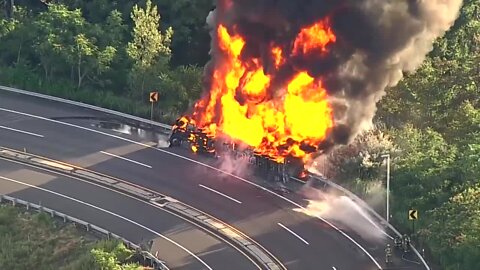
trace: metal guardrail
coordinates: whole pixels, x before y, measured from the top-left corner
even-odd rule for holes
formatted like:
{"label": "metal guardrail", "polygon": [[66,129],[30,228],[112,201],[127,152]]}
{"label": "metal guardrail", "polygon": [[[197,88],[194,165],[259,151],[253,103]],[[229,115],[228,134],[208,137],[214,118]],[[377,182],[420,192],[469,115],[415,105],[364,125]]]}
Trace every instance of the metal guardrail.
{"label": "metal guardrail", "polygon": [[[107,109],[92,105],[56,97],[29,91],[14,88],[5,86],[0,86],[0,90],[31,96],[64,103],[94,110],[101,112],[118,116],[127,119],[151,125],[162,128],[162,130],[169,133],[172,127],[169,125],[134,116],[108,109]],[[381,220],[383,224],[389,227],[393,232],[399,236],[401,236],[400,232],[390,224],[381,216],[366,203],[361,199],[357,196],[343,187],[330,181],[315,177],[317,179],[338,190],[339,190],[349,197],[354,201],[367,210],[376,217]],[[430,268],[424,259],[418,251],[413,245],[412,247],[413,251],[420,259],[426,268],[428,270],[430,270]],[[294,178],[293,179],[303,182],[304,181]]]}
{"label": "metal guardrail", "polygon": [[262,269],[277,270],[284,270],[286,269],[280,261],[272,254],[262,246],[246,235],[232,226],[202,211],[175,199],[164,195],[157,192],[117,178],[73,165],[50,159],[29,153],[3,147],[0,146],[0,157],[63,173],[88,181],[91,181],[104,186],[126,193],[162,208],[171,211],[201,227],[236,246],[242,250],[263,267]]}
{"label": "metal guardrail", "polygon": [[154,256],[154,255],[147,251],[142,250],[141,247],[129,241],[124,238],[109,231],[105,229],[95,225],[74,217],[68,215],[54,210],[46,207],[13,197],[6,195],[0,195],[0,204],[4,203],[4,201],[10,202],[14,206],[21,205],[25,206],[27,210],[34,209],[40,212],[48,213],[52,218],[55,217],[61,218],[65,222],[72,222],[81,226],[85,227],[86,231],[95,231],[103,235],[108,239],[113,238],[121,241],[130,249],[134,250],[139,254],[143,256],[144,260],[150,262],[150,266],[158,270],[169,270],[165,263]]}
{"label": "metal guardrail", "polygon": [[[401,237],[402,235],[393,225],[389,223],[379,214],[364,201],[356,195],[350,191],[340,185],[328,180],[318,176],[313,176],[313,178],[341,192],[349,197],[353,201],[373,215],[382,222],[381,224],[386,226],[394,232],[397,236]],[[425,260],[421,255],[417,249],[411,244],[412,249],[417,256],[423,264],[427,270],[430,270],[430,268]],[[305,182],[299,179],[293,177],[291,178],[298,182],[305,183]]]}
{"label": "metal guardrail", "polygon": [[113,110],[100,107],[80,102],[70,100],[53,96],[43,94],[10,87],[6,86],[0,86],[0,90],[2,90],[15,93],[44,99],[63,103],[76,106],[93,110],[108,114],[114,115],[119,117],[138,122],[146,124],[160,128],[162,131],[169,132],[172,128],[172,126],[147,119],[131,115]]}

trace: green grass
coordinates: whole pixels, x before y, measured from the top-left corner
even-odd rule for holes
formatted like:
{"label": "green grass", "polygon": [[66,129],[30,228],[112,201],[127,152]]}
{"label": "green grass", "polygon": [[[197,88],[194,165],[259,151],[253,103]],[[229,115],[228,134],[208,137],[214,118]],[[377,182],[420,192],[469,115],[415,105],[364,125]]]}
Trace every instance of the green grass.
{"label": "green grass", "polygon": [[[127,96],[110,91],[95,89],[78,89],[69,81],[58,79],[52,80],[51,82],[45,83],[42,77],[27,68],[21,67],[0,67],[0,84],[7,86],[40,93],[85,103],[141,117],[148,119],[150,118],[150,105],[145,102],[135,101]],[[154,120],[170,124],[175,120],[176,116],[167,113],[163,115],[159,114],[158,104],[154,111]]]}
{"label": "green grass", "polygon": [[84,231],[78,229],[70,223],[65,224],[61,221],[53,219],[48,215],[44,213],[35,213],[27,212],[19,208],[4,205],[0,205],[0,269],[5,270],[11,269],[20,270],[28,270],[32,269],[41,270],[57,269],[62,270],[85,269],[91,270],[100,269],[99,265],[91,252],[94,249],[110,252],[120,246],[124,248],[120,242],[114,241],[105,241],[88,234]]}

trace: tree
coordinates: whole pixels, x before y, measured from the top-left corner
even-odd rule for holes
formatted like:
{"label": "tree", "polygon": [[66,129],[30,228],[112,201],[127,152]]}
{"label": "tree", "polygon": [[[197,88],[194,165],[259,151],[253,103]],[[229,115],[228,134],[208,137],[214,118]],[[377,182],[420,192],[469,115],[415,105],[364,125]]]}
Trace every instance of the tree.
{"label": "tree", "polygon": [[[389,126],[399,127],[404,123],[410,123],[420,128],[425,128],[429,127],[441,133],[447,141],[461,144],[460,138],[478,129],[478,123],[475,119],[475,113],[480,105],[480,2],[473,0],[465,0],[459,18],[445,36],[437,40],[430,56],[416,73],[407,75],[398,86],[389,90],[380,104],[377,119],[384,122]],[[458,113],[459,106],[464,114]],[[456,128],[449,128],[453,124]]]}
{"label": "tree", "polygon": [[463,59],[480,54],[480,2],[476,0],[464,0],[460,15],[453,26],[446,34],[443,38],[437,40],[435,47],[431,55],[433,57],[438,57],[449,60]]}
{"label": "tree", "polygon": [[379,169],[383,159],[381,155],[395,151],[393,142],[389,135],[385,133],[381,130],[376,128],[366,131],[361,134],[349,145],[339,147],[332,152],[328,157],[328,161],[331,167],[336,169],[335,171],[331,170],[329,177],[337,179],[341,181],[349,180],[357,178],[367,181],[378,179]]}
{"label": "tree", "polygon": [[91,250],[91,254],[98,269],[105,270],[139,270],[142,268],[137,264],[122,264],[127,260],[133,255],[133,252],[125,247],[123,243],[115,241],[111,242],[105,242],[97,244],[97,247]]}
{"label": "tree", "polygon": [[[430,210],[447,201],[450,196],[455,192],[455,188],[462,183],[458,170],[455,166],[458,154],[456,147],[447,143],[439,133],[431,129],[421,130],[408,125],[403,128],[391,131],[393,139],[399,150],[397,154],[392,161],[394,165],[392,172],[392,181],[391,186],[393,198],[394,214],[399,222],[406,225],[404,214],[407,209],[414,207],[422,211]],[[429,222],[423,220],[419,222]]]}
{"label": "tree", "polygon": [[75,45],[72,49],[73,56],[72,59],[75,63],[77,71],[77,89],[81,88],[84,77],[88,74],[94,72],[99,74],[109,69],[109,65],[114,57],[116,52],[115,48],[111,46],[107,46],[102,50],[97,47],[93,42],[93,40],[88,38],[85,34],[79,34],[75,36]]}
{"label": "tree", "polygon": [[[76,79],[77,89],[82,87],[84,79],[87,75],[93,74],[97,75],[102,73],[109,69],[112,61],[116,53],[115,47],[108,45],[109,42],[117,42],[114,40],[109,40],[103,37],[105,33],[101,28],[91,24],[84,19],[80,10],[69,10],[66,6],[62,5],[50,4],[47,12],[41,12],[35,22],[36,28],[39,34],[35,43],[35,47],[45,72],[45,79],[48,80],[53,70],[53,61],[59,64],[59,68],[66,65],[71,68],[71,76]],[[103,46],[99,46],[98,41],[103,39],[105,41]]]}
{"label": "tree", "polygon": [[73,69],[73,65],[67,65],[75,63],[71,56],[72,51],[71,47],[75,47],[75,37],[79,34],[83,32],[86,22],[83,17],[80,10],[69,10],[66,6],[53,4],[48,6],[48,10],[40,13],[34,22],[34,28],[36,33],[36,38],[34,41],[33,46],[43,68],[45,79],[47,82],[55,71],[70,70],[69,66]]}
{"label": "tree", "polygon": [[465,0],[459,19],[446,35],[438,40],[428,58],[416,73],[407,75],[396,88],[390,89],[380,104],[376,119],[382,122],[391,130],[390,134],[400,151],[393,161],[392,179],[393,207],[394,220],[405,229],[409,227],[406,223],[405,214],[406,209],[413,207],[425,214],[418,224],[420,236],[429,246],[433,254],[447,270],[479,268],[478,262],[479,230],[478,207],[480,175],[480,56],[480,2],[473,0]]}
{"label": "tree", "polygon": [[160,94],[161,98],[160,105],[165,108],[170,108],[170,113],[173,113],[173,117],[174,117],[187,111],[200,96],[202,90],[201,79],[203,72],[201,68],[194,66],[180,66],[167,72],[164,72],[158,77]]}
{"label": "tree", "polygon": [[98,41],[104,46],[108,45],[112,46],[118,50],[124,43],[126,39],[125,39],[127,32],[127,25],[125,25],[122,18],[122,14],[117,10],[112,10],[106,19],[105,23],[100,26],[102,33],[102,38]]}
{"label": "tree", "polygon": [[209,59],[208,53],[210,49],[210,36],[206,24],[206,19],[209,13],[213,8],[213,1],[209,0],[165,0],[157,1],[158,5],[165,14],[162,18],[163,21],[175,29],[175,35],[172,40],[172,61],[173,65],[186,65],[190,64],[203,66]]}
{"label": "tree", "polygon": [[127,54],[133,61],[133,68],[131,72],[132,82],[131,88],[138,90],[143,97],[145,91],[147,78],[155,77],[156,69],[160,69],[167,64],[171,54],[170,46],[173,30],[170,26],[163,34],[160,28],[160,16],[156,6],[152,5],[151,0],[147,0],[145,9],[142,9],[135,5],[132,10],[131,17],[134,23],[133,34],[133,40],[127,44]]}
{"label": "tree", "polygon": [[424,229],[420,231],[421,237],[425,239],[430,246],[433,254],[439,259],[442,265],[446,270],[467,269],[480,269],[480,248],[480,214],[480,204],[478,203],[480,199],[480,184],[470,187],[451,197],[449,201],[444,204],[440,207],[427,213],[430,224]]}
{"label": "tree", "polygon": [[32,15],[28,11],[21,7],[16,7],[16,11],[12,19],[0,18],[0,38],[2,41],[0,44],[1,55],[4,61],[9,64],[13,63],[18,64],[22,59],[22,50],[26,47],[27,51],[29,46],[24,46],[30,44],[34,37],[35,32],[32,29],[32,24],[28,17]]}

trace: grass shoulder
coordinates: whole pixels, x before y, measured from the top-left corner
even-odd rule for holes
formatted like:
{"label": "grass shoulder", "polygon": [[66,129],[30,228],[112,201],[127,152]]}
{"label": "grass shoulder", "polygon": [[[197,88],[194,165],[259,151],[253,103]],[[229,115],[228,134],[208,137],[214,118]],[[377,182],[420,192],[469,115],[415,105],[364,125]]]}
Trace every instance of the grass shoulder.
{"label": "grass shoulder", "polygon": [[133,252],[125,247],[123,243],[115,240],[105,240],[76,228],[73,224],[59,221],[44,213],[34,213],[10,206],[0,204],[0,269],[37,269],[42,270],[57,269],[61,270],[92,269],[117,270],[130,269],[143,269],[136,263],[130,263]]}

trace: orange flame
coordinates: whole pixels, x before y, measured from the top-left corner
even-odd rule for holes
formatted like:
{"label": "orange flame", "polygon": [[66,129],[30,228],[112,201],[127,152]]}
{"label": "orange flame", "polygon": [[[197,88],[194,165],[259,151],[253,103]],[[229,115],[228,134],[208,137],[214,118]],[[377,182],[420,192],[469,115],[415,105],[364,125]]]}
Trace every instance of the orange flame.
{"label": "orange flame", "polygon": [[196,153],[198,151],[198,147],[194,145],[192,145],[191,148],[194,153]]}
{"label": "orange flame", "polygon": [[278,69],[281,65],[285,63],[285,61],[282,56],[283,51],[282,50],[280,47],[273,47],[271,50],[272,55],[274,59],[274,63],[276,68]]}
{"label": "orange flame", "polygon": [[[202,128],[211,136],[226,135],[232,139],[245,143],[261,154],[267,155],[278,161],[283,161],[286,156],[291,156],[308,159],[309,155],[300,145],[304,144],[315,147],[324,140],[333,124],[332,110],[328,101],[327,93],[320,78],[314,78],[305,70],[298,71],[295,76],[275,90],[276,93],[283,93],[281,97],[269,96],[272,80],[275,76],[275,71],[271,74],[265,73],[263,60],[259,58],[244,59],[241,55],[247,41],[239,35],[231,33],[223,24],[217,27],[218,46],[223,54],[222,61],[217,61],[213,74],[210,92],[208,97],[198,101],[195,107],[194,118],[198,121],[198,126]],[[279,46],[271,45],[270,52],[273,64],[277,70],[289,62],[288,57],[301,53],[306,54],[314,50],[327,51],[327,45],[336,41],[334,33],[328,26],[328,21],[322,20],[300,31],[293,43],[293,48],[290,54]]]}
{"label": "orange flame", "polygon": [[328,27],[328,20],[324,20],[318,22],[307,28],[302,29],[296,39],[294,43],[294,47],[293,51],[297,54],[301,53],[306,54],[314,50],[319,50],[322,52],[326,52],[326,47],[327,45],[336,41],[336,37],[330,27]]}

